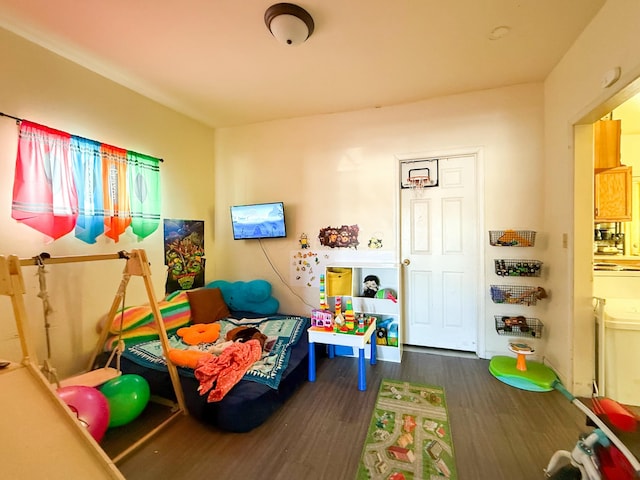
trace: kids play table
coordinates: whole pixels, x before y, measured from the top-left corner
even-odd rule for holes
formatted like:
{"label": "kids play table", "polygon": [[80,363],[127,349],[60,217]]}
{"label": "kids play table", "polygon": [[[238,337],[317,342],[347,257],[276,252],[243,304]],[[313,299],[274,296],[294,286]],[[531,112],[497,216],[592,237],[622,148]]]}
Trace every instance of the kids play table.
{"label": "kids play table", "polygon": [[366,390],[365,359],[365,348],[367,341],[370,341],[371,345],[370,365],[376,364],[376,340],[372,338],[376,329],[376,322],[372,321],[363,334],[359,335],[351,333],[344,333],[329,331],[322,327],[312,327],[308,329],[309,353],[309,368],[308,377],[310,382],[315,382],[316,376],[315,342],[328,345],[328,357],[332,359],[335,355],[335,346],[343,346],[355,348],[359,349],[358,362],[358,389],[362,391]]}

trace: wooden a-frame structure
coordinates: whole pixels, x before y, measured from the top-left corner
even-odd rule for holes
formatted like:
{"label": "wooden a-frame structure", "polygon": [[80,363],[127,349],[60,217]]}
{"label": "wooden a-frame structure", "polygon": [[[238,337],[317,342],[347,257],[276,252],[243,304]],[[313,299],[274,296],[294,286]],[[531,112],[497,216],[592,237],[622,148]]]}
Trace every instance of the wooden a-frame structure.
{"label": "wooden a-frame structure", "polygon": [[[89,255],[20,259],[16,256],[0,256],[0,295],[10,296],[23,357],[21,364],[10,364],[8,368],[0,370],[0,382],[6,381],[0,389],[0,408],[6,413],[0,417],[0,430],[11,440],[3,443],[5,451],[11,444],[17,449],[28,445],[29,451],[37,451],[38,461],[16,462],[16,473],[21,475],[33,468],[34,479],[45,470],[49,475],[56,464],[62,468],[60,478],[69,478],[70,468],[79,474],[79,478],[112,478],[123,479],[115,464],[159,431],[178,415],[187,413],[184,396],[176,367],[168,358],[169,342],[152,284],[149,264],[145,250],[135,249],[128,253]],[[96,385],[113,377],[114,373],[108,367],[93,370],[93,366],[108,336],[110,327],[120,307],[125,290],[131,276],[142,276],[164,353],[176,398],[176,403],[169,418],[156,427],[111,460],[55,392],[55,388],[42,372],[37,357],[27,317],[24,300],[25,289],[21,266],[38,265],[40,261],[49,264],[119,259],[125,258],[126,263],[122,279],[96,346],[89,362],[87,372],[59,382],[64,385]],[[9,456],[17,461],[24,452],[17,451]]]}

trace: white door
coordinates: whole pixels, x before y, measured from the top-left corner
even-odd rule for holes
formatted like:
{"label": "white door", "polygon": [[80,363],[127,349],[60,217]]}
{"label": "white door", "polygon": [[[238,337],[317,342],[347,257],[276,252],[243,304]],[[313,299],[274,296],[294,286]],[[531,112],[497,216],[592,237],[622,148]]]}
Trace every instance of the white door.
{"label": "white door", "polygon": [[406,304],[404,324],[405,328],[404,344],[476,352],[477,347],[479,276],[480,261],[476,174],[476,155],[464,155],[438,159],[436,170],[434,159],[401,161],[401,175],[408,176],[409,169],[419,174],[426,170],[420,166],[430,167],[432,183],[437,180],[437,185],[420,189],[402,188],[400,193],[401,223],[401,258],[404,264],[403,293]]}

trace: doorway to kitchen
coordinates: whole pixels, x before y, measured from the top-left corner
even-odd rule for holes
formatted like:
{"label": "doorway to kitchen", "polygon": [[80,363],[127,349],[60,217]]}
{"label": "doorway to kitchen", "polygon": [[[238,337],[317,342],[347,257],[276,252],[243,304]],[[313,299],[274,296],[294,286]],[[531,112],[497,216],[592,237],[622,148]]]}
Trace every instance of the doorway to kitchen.
{"label": "doorway to kitchen", "polygon": [[[603,191],[597,192],[599,171],[613,174],[630,167],[629,180],[611,180],[618,185],[609,191],[618,197],[613,206],[619,208],[621,199],[629,199],[632,213],[640,200],[637,187],[633,188],[640,173],[640,163],[634,163],[638,157],[634,152],[640,152],[640,143],[628,150],[624,144],[625,136],[633,143],[635,139],[640,139],[640,104],[635,104],[640,98],[636,97],[640,90],[640,77],[593,108],[574,125],[574,197],[573,308],[575,318],[589,319],[588,324],[593,328],[581,330],[580,347],[586,355],[577,355],[581,362],[573,368],[579,368],[585,378],[597,378],[599,368],[596,359],[598,344],[592,299],[601,295],[604,281],[622,280],[616,272],[593,271],[600,268],[599,263],[613,264],[633,262],[632,255],[636,228],[634,216],[619,220],[610,214],[603,218],[598,217],[603,205],[597,195],[602,195]],[[597,168],[594,144],[595,140],[594,123],[603,120],[622,120],[621,155],[619,159],[622,168],[615,166],[608,172],[609,168]],[[640,256],[635,257],[640,264]],[[638,112],[634,116],[631,110]],[[607,186],[607,181],[602,183]]]}
{"label": "doorway to kitchen", "polygon": [[[584,120],[575,125],[574,132],[575,160],[575,204],[576,220],[575,241],[576,250],[575,263],[577,269],[580,264],[591,269],[593,263],[631,262],[635,256],[640,263],[640,92],[640,79],[637,79],[613,97],[594,109]],[[619,126],[615,137],[605,139],[607,143],[616,143],[615,164],[604,166],[600,165],[599,150],[593,145],[605,143],[598,135],[595,124],[617,121]],[[576,271],[576,278],[581,278]]]}

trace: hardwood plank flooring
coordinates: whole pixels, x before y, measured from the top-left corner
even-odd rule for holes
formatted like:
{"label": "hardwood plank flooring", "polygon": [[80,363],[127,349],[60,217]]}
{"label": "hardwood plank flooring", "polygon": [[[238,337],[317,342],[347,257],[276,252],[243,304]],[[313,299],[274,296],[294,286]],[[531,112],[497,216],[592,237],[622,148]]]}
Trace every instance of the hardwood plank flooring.
{"label": "hardwood plank flooring", "polygon": [[583,414],[557,391],[539,393],[520,390],[499,382],[488,371],[488,360],[410,351],[404,354],[402,363],[379,362],[373,366],[367,365],[367,390],[363,392],[357,390],[357,359],[341,357],[322,360],[318,366],[316,383],[304,383],[290,400],[264,424],[250,432],[239,434],[219,431],[188,416],[181,416],[117,465],[128,480],[222,478],[246,480],[265,478],[271,479],[350,480],[354,479],[381,379],[386,378],[438,385],[445,388],[459,479],[464,480],[523,480],[544,478],[543,470],[554,452],[559,449],[571,450],[582,432],[588,431]]}

